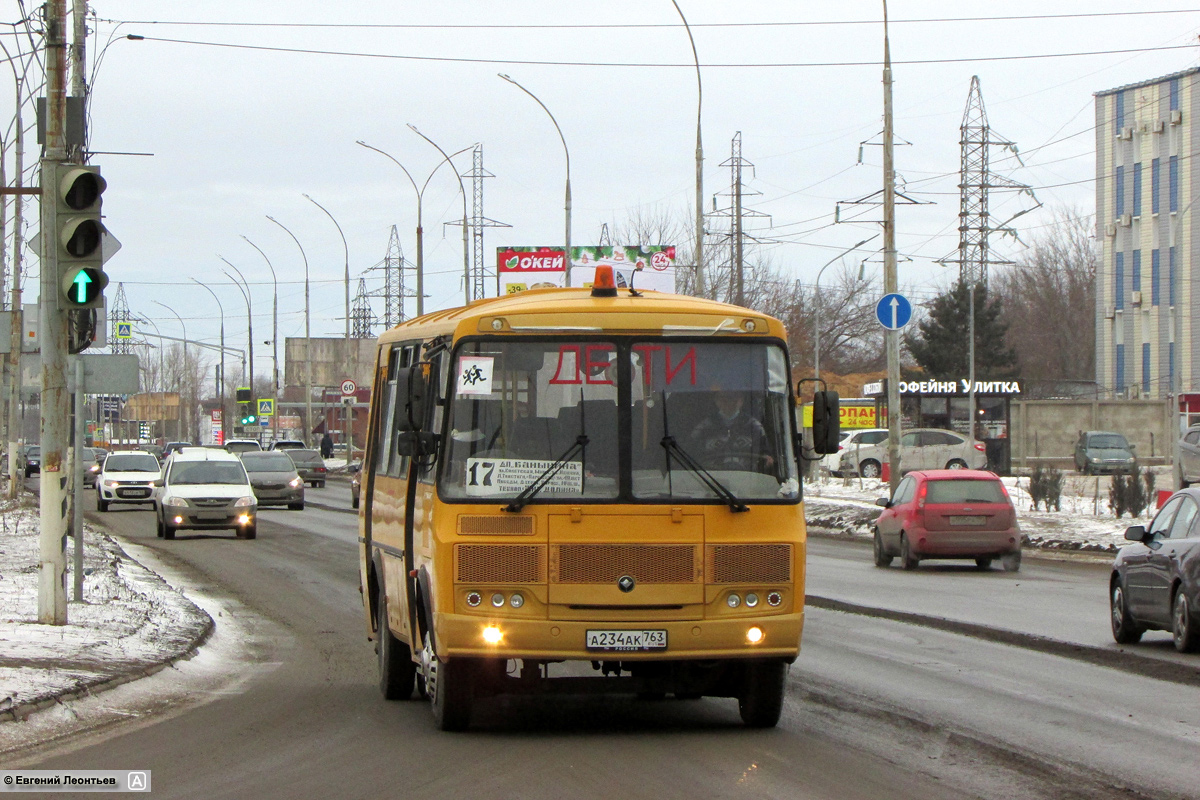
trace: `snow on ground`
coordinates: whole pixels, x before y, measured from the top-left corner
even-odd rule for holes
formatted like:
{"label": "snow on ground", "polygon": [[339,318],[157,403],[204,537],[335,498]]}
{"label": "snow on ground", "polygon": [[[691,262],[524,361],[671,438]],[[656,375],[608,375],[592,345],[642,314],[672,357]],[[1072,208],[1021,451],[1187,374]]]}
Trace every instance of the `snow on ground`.
{"label": "snow on ground", "polygon": [[[1109,478],[1065,473],[1059,511],[1033,510],[1028,490],[1029,477],[1007,477],[1002,479],[1017,511],[1025,545],[1047,549],[1094,551],[1110,553],[1125,544],[1124,532],[1130,525],[1149,524],[1156,510],[1153,503],[1136,519],[1127,515],[1118,520],[1109,507],[1108,496]],[[825,533],[842,533],[854,536],[870,536],[872,524],[880,512],[874,500],[888,495],[888,485],[878,480],[834,477],[826,475],[805,483],[806,518],[810,527]],[[1156,476],[1159,486],[1169,485],[1169,472]]]}
{"label": "snow on ground", "polygon": [[37,506],[27,497],[15,504],[0,505],[0,720],[65,693],[92,688],[149,670],[190,653],[212,629],[212,619],[176,590],[125,554],[114,540],[86,526],[84,533],[84,601],[76,602],[73,598],[73,538],[68,538],[67,625],[59,626],[38,624],[38,589],[39,555]]}

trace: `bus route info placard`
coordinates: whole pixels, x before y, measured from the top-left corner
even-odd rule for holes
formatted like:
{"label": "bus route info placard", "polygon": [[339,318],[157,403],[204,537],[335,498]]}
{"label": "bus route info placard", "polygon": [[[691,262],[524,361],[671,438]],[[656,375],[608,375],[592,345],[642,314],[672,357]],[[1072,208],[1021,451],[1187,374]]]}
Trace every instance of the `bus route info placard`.
{"label": "bus route info placard", "polygon": [[[465,489],[467,495],[481,497],[503,495],[511,496],[518,494],[539,478],[554,462],[550,460],[498,459],[471,457],[466,460]],[[583,471],[581,462],[571,461],[562,464],[558,471],[541,490],[541,494],[569,493],[578,495],[583,491]]]}

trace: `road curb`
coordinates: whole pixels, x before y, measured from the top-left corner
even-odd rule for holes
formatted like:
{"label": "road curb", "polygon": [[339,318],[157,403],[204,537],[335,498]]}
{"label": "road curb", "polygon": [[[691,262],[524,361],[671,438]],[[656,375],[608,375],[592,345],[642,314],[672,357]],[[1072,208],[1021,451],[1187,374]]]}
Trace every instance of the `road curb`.
{"label": "road curb", "polygon": [[[211,616],[180,592],[180,596],[193,610],[193,618],[200,621],[199,626],[173,654],[163,659],[116,674],[83,680],[74,687],[15,705],[0,710],[0,723],[20,721],[25,721],[33,714],[66,702],[98,694],[131,682],[157,673],[180,662],[193,658],[215,630],[215,622]],[[117,550],[120,557],[134,564],[165,586],[173,588],[163,577],[131,556],[114,537],[103,531],[97,532]],[[126,581],[126,586],[132,591],[138,590]]]}
{"label": "road curb", "polygon": [[1200,686],[1200,665],[1181,664],[1147,656],[1122,648],[1107,648],[1063,641],[1041,636],[944,618],[857,604],[825,597],[806,595],[806,604],[817,608],[878,618],[925,627],[1084,662],[1099,666],[1134,672],[1144,676],[1188,686]]}

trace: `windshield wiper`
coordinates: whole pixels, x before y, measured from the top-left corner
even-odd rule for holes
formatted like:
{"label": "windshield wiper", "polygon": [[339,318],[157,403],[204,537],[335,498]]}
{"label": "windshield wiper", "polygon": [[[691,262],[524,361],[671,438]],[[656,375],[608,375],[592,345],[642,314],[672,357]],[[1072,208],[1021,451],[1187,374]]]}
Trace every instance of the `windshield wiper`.
{"label": "windshield wiper", "polygon": [[744,512],[749,511],[749,507],[682,449],[673,436],[665,435],[660,443],[669,454],[673,452],[677,460],[729,506],[732,512]]}
{"label": "windshield wiper", "polygon": [[589,438],[582,431],[577,437],[574,443],[555,461],[551,464],[515,498],[502,509],[508,512],[518,512],[534,498],[544,487],[577,453],[582,452],[589,442]]}
{"label": "windshield wiper", "polygon": [[687,453],[682,448],[669,432],[669,419],[665,389],[661,393],[663,413],[664,436],[660,443],[666,452],[667,458],[667,472],[669,480],[671,471],[670,464],[670,456],[673,451],[680,463],[697,477],[712,491],[729,506],[732,512],[745,512],[750,509],[726,487],[706,470]]}

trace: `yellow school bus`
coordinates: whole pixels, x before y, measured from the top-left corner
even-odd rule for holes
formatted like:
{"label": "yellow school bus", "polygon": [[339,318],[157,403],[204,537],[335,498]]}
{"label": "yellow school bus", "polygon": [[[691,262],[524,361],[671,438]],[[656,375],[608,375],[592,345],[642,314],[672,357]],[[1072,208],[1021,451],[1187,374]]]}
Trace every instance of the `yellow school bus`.
{"label": "yellow school bus", "polygon": [[[601,692],[736,698],[747,726],[774,726],[780,715],[788,666],[798,655],[804,618],[805,531],[798,464],[798,436],[784,329],[778,320],[743,308],[679,295],[617,290],[603,267],[591,288],[541,289],[477,302],[404,322],[379,338],[360,500],[360,572],[367,628],[377,650],[381,693],[388,699],[410,698],[415,689],[429,698],[440,729],[465,729],[478,700],[501,694]],[[836,396],[821,416],[821,440],[836,443]]]}

